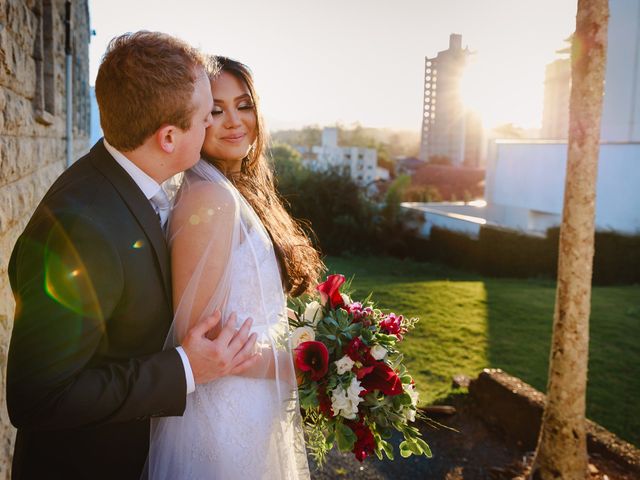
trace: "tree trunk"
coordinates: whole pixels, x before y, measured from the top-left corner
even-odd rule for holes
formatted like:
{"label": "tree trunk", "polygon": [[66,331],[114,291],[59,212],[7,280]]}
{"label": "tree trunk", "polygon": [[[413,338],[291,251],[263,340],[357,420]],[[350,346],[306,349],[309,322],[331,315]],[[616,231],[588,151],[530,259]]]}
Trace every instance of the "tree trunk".
{"label": "tree trunk", "polygon": [[547,400],[532,473],[534,479],[583,479],[587,477],[588,460],[586,444],[585,416],[591,288],[594,240],[595,194],[607,39],[608,0],[578,0],[576,27],[572,48],[572,82],[568,153],[563,214],[560,236],[557,287],[547,391]]}

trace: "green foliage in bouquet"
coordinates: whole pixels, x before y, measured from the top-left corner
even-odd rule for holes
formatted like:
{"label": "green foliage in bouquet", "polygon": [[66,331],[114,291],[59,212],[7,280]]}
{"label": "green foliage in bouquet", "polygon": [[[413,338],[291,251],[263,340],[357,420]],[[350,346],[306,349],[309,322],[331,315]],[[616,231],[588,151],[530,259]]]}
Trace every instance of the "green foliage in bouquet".
{"label": "green foliage in bouquet", "polygon": [[341,452],[353,452],[359,461],[374,453],[379,458],[394,458],[393,447],[389,441],[394,430],[401,432],[404,438],[400,445],[400,456],[421,455],[431,456],[431,451],[416,427],[409,425],[420,415],[417,409],[418,396],[412,377],[403,363],[403,357],[396,346],[407,332],[413,329],[418,319],[384,312],[376,307],[369,296],[362,302],[355,302],[339,289],[346,279],[341,275],[332,275],[318,287],[320,298],[306,303],[299,301],[295,311],[295,320],[290,320],[293,331],[291,340],[298,372],[299,394],[308,449],[318,465],[323,465],[327,453],[336,445]]}

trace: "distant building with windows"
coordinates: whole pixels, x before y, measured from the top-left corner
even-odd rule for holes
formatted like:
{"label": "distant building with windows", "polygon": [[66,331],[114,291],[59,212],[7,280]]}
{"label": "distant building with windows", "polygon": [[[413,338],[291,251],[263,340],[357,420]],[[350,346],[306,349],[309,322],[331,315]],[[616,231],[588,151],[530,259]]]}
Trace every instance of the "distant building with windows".
{"label": "distant building with windows", "polygon": [[462,35],[450,34],[449,49],[440,52],[433,58],[425,57],[423,112],[421,138],[420,159],[437,163],[448,163],[454,166],[470,166],[475,167],[482,163],[483,141],[483,130],[479,117],[466,109],[460,91],[460,84],[471,53],[468,48],[462,48]]}
{"label": "distant building with windows", "polygon": [[323,171],[335,169],[349,176],[359,185],[366,186],[378,179],[389,179],[388,171],[377,166],[377,153],[376,149],[357,147],[344,147],[338,146],[338,128],[323,128],[321,145],[309,147],[296,147],[302,156],[303,164],[312,170]]}

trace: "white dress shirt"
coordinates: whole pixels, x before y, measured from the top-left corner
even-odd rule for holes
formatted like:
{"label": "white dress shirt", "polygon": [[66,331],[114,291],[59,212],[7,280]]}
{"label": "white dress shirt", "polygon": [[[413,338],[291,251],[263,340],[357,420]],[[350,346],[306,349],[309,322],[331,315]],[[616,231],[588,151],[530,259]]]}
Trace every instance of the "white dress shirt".
{"label": "white dress shirt", "polygon": [[[104,139],[102,140],[106,149],[120,166],[126,171],[140,189],[145,196],[150,202],[156,213],[159,213],[158,207],[151,199],[162,189],[158,183],[132,162],[121,152],[117,150]],[[192,393],[195,389],[195,381],[188,357],[181,346],[175,347],[180,356],[184,367],[187,387],[187,394]]]}

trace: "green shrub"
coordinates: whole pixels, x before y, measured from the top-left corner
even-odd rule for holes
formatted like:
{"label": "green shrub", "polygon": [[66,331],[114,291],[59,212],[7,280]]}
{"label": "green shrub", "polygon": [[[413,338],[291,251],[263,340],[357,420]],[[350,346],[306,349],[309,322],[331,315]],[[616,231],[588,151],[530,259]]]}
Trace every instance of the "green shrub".
{"label": "green shrub", "polygon": [[299,154],[289,146],[277,145],[271,151],[277,178],[278,189],[292,215],[303,222],[310,236],[324,254],[339,255],[345,253],[381,253],[404,257],[409,255],[409,244],[416,235],[416,227],[422,216],[409,213],[400,208],[403,191],[409,183],[408,177],[400,177],[389,186],[383,202],[377,203],[366,196],[363,187],[358,186],[351,178],[336,170],[318,172],[309,170],[303,166]]}
{"label": "green shrub", "polygon": [[[480,230],[479,239],[474,239],[464,234],[433,227],[429,239],[424,239],[414,258],[425,260],[436,260],[452,266],[496,277],[514,277],[518,278],[541,277],[555,278],[557,271],[559,228],[549,229],[544,237],[529,236],[522,233],[484,226]],[[593,284],[604,285],[640,283],[640,236],[624,235],[612,232],[596,232],[593,280]]]}

